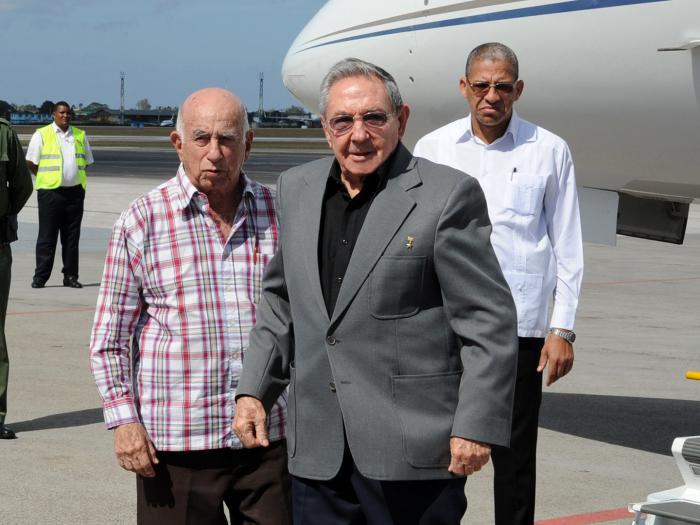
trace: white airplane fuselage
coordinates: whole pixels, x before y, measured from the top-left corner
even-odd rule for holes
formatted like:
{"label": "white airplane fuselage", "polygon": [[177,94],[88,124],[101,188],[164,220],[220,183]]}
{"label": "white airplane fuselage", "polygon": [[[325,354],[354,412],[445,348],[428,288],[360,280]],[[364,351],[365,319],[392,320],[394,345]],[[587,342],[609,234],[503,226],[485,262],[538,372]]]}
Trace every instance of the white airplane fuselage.
{"label": "white airplane fuselage", "polygon": [[500,41],[512,47],[518,55],[525,91],[515,106],[520,115],[562,136],[570,145],[576,166],[578,184],[584,187],[654,196],[685,203],[700,198],[700,0],[472,0],[455,2],[443,0],[329,0],[302,31],[289,50],[282,69],[286,87],[309,108],[318,108],[319,84],[331,65],[345,57],[358,57],[386,68],[396,79],[406,103],[412,108],[405,142],[410,148],[423,134],[467,114],[468,108],[457,87],[469,51],[481,42]]}

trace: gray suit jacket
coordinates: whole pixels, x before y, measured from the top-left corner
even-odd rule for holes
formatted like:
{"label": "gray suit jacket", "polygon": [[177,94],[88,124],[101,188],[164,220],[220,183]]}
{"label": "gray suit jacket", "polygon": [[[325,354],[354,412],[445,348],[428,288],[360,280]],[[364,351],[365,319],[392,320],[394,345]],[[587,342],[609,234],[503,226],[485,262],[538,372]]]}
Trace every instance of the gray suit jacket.
{"label": "gray suit jacket", "polygon": [[374,199],[356,243],[332,316],[328,316],[322,295],[318,262],[319,230],[323,196],[333,158],[322,159],[284,172],[278,182],[279,250],[269,265],[263,283],[263,294],[236,394],[257,396],[268,409],[289,383],[288,430],[289,469],[294,475],[314,479],[330,479],[338,472],[343,456],[345,437],[359,471],[369,478],[382,480],[449,479],[449,436],[458,436],[493,444],[508,445],[517,354],[516,313],[511,295],[489,241],[491,230],[484,196],[476,180],[456,170],[415,157],[400,144],[387,175],[387,186]]}

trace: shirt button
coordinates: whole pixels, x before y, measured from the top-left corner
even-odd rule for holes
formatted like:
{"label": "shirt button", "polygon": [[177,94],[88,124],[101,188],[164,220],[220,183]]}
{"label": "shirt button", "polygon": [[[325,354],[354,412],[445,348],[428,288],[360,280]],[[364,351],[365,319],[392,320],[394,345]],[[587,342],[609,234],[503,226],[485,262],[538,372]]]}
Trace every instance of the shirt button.
{"label": "shirt button", "polygon": [[348,240],[346,239],[342,239],[341,242],[344,245],[348,245]]}
{"label": "shirt button", "polygon": [[333,336],[328,336],[326,340],[329,345],[335,345],[337,341],[335,337]]}
{"label": "shirt button", "polygon": [[343,277],[337,277],[336,280],[337,283],[342,283]]}
{"label": "shirt button", "polygon": [[336,392],[336,387],[334,382],[329,382],[329,385],[331,392]]}

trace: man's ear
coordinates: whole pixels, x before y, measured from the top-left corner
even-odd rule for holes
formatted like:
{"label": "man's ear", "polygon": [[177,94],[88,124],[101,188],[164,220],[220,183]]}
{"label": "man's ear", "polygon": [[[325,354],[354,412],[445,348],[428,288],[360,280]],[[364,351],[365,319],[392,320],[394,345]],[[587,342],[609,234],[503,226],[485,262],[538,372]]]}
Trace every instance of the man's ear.
{"label": "man's ear", "polygon": [[459,83],[459,88],[462,95],[465,99],[469,100],[468,97],[468,90],[469,88],[468,83],[466,77],[464,77],[464,76],[460,78]]}
{"label": "man's ear", "polygon": [[250,155],[253,141],[254,137],[254,133],[253,129],[249,129],[246,133],[245,140],[245,147],[244,160],[247,161]]}
{"label": "man's ear", "polygon": [[515,86],[515,92],[514,101],[517,101],[520,97],[521,96],[524,89],[524,81],[522,80],[517,80]]}
{"label": "man's ear", "polygon": [[170,141],[173,145],[180,158],[181,161],[182,159],[181,155],[182,145],[182,139],[177,131],[172,131],[169,136]]}
{"label": "man's ear", "polygon": [[321,120],[322,128],[326,139],[328,144],[331,149],[333,148],[332,137],[332,133],[328,128],[328,124],[324,117],[322,115]]}
{"label": "man's ear", "polygon": [[399,138],[402,138],[405,132],[410,114],[410,109],[408,105],[404,104],[400,108],[397,116],[399,121]]}

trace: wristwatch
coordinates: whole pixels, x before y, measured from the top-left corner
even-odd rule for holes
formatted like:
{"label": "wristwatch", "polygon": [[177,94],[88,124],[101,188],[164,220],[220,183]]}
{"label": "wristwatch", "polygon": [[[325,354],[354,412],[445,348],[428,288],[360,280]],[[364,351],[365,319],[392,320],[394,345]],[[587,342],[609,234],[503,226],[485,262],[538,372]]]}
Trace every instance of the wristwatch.
{"label": "wristwatch", "polygon": [[556,335],[564,339],[569,343],[573,344],[576,338],[576,334],[570,330],[565,330],[558,328],[553,327],[549,329],[549,333]]}

